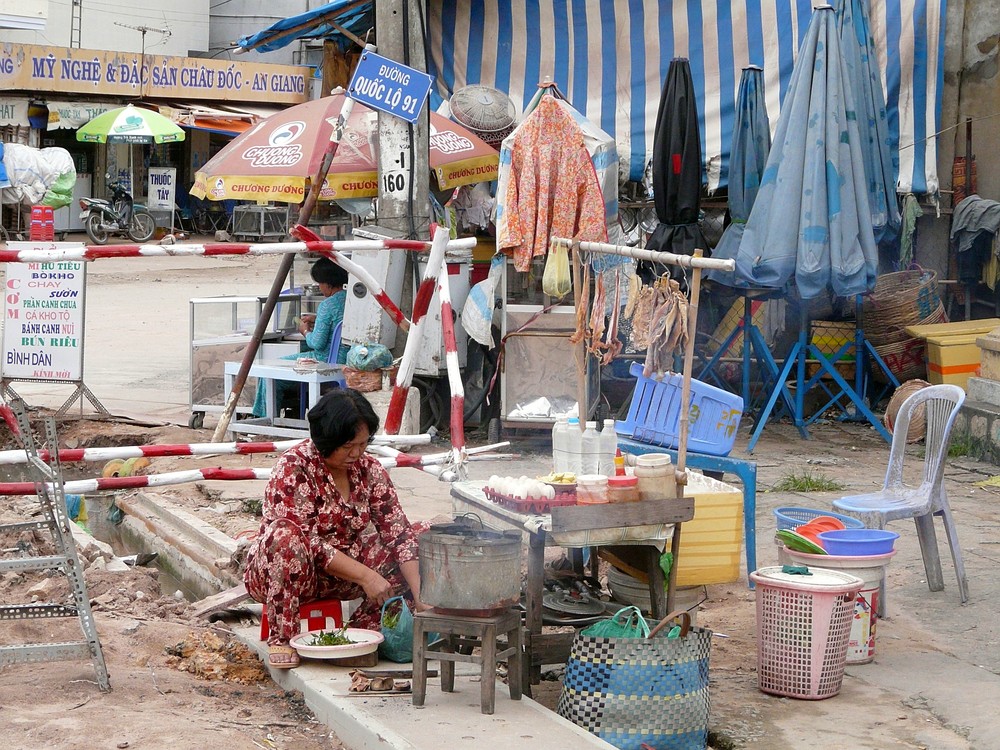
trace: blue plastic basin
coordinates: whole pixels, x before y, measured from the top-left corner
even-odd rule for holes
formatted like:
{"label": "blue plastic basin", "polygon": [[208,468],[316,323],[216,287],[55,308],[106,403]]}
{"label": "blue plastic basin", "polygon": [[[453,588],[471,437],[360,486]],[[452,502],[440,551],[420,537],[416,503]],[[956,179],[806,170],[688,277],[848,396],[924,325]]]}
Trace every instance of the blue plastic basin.
{"label": "blue plastic basin", "polygon": [[898,533],[886,530],[862,528],[862,529],[849,528],[840,530],[824,531],[817,535],[822,545],[829,555],[854,556],[866,556],[884,554],[893,551],[895,540],[899,537]]}

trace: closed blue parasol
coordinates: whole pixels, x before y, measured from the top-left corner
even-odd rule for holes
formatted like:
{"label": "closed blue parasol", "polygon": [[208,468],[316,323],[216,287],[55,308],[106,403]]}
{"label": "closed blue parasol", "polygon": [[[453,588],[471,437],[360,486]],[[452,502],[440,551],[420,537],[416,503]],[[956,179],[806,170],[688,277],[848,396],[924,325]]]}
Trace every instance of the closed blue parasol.
{"label": "closed blue parasol", "polygon": [[[729,167],[728,194],[728,206],[731,223],[726,229],[713,252],[713,257],[723,259],[735,258],[743,236],[745,225],[758,194],[771,145],[770,130],[764,95],[764,73],[762,68],[752,65],[743,69],[737,95],[735,120]],[[733,272],[709,271],[707,277],[729,286],[743,286]]]}
{"label": "closed blue parasol", "polygon": [[802,299],[812,299],[831,291],[839,297],[863,293],[873,288],[877,273],[877,255],[859,131],[854,112],[847,68],[841,53],[835,13],[830,5],[815,8],[794,68],[758,196],[751,211],[736,258],[738,277],[751,286],[781,289],[794,280]]}
{"label": "closed blue parasol", "polygon": [[861,146],[866,173],[867,189],[875,238],[880,244],[893,242],[898,238],[901,227],[901,218],[896,195],[896,186],[898,170],[898,152],[891,147],[884,91],[864,0],[839,0],[837,12],[840,31],[841,49],[849,76],[848,85],[855,99]]}

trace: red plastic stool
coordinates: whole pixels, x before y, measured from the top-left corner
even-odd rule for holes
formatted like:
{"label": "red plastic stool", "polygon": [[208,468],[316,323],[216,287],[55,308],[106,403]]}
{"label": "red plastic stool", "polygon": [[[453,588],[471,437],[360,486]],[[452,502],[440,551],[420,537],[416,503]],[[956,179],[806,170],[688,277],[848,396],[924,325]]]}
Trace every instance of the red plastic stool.
{"label": "red plastic stool", "polygon": [[[306,626],[302,632],[332,629],[327,620],[333,620],[332,628],[338,628],[343,626],[343,617],[342,602],[338,600],[319,600],[303,604],[299,608],[299,619],[305,622]],[[266,641],[269,635],[269,628],[266,605],[265,604],[261,618],[260,641]]]}

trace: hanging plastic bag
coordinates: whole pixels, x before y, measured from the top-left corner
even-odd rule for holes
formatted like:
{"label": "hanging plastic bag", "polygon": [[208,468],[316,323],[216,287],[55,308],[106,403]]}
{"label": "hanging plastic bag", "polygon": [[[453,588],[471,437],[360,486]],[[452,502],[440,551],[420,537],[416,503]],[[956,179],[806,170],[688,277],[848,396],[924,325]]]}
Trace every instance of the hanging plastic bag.
{"label": "hanging plastic bag", "polygon": [[487,278],[473,286],[469,293],[461,314],[461,324],[471,338],[483,345],[492,348],[494,344],[492,332],[492,323],[496,298],[496,289],[502,277],[504,262],[504,256],[498,253],[493,257]]}
{"label": "hanging plastic bag", "polygon": [[545,294],[555,298],[561,298],[569,294],[572,289],[568,253],[568,249],[565,245],[552,242],[550,246],[548,255],[543,274],[542,287]]}
{"label": "hanging plastic bag", "polygon": [[380,655],[384,658],[397,663],[407,663],[412,661],[413,655],[412,647],[413,643],[413,618],[407,603],[401,596],[389,598],[383,605],[381,611],[380,629],[384,639],[379,648]]}

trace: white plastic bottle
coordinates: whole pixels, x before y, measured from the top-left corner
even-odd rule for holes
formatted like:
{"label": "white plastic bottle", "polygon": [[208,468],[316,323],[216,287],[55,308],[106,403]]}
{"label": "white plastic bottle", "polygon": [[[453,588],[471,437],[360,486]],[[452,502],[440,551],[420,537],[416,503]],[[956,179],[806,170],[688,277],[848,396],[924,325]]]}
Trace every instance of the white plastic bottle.
{"label": "white plastic bottle", "polygon": [[568,471],[578,475],[582,474],[582,433],[579,427],[579,419],[576,417],[569,417],[567,425],[566,441],[567,451],[567,461]]}
{"label": "white plastic bottle", "polygon": [[614,460],[617,448],[617,434],[615,430],[615,419],[604,419],[603,428],[600,434],[600,456],[598,473],[610,477],[615,475],[615,467]]}
{"label": "white plastic bottle", "polygon": [[597,429],[597,421],[587,421],[585,425],[585,430],[582,435],[582,447],[583,451],[582,468],[582,474],[587,475],[594,475],[598,474],[600,459],[600,434]]}
{"label": "white plastic bottle", "polygon": [[553,457],[552,464],[554,473],[561,473],[569,471],[568,464],[567,447],[566,443],[567,439],[568,423],[567,417],[561,416],[557,418],[552,430],[552,449]]}

